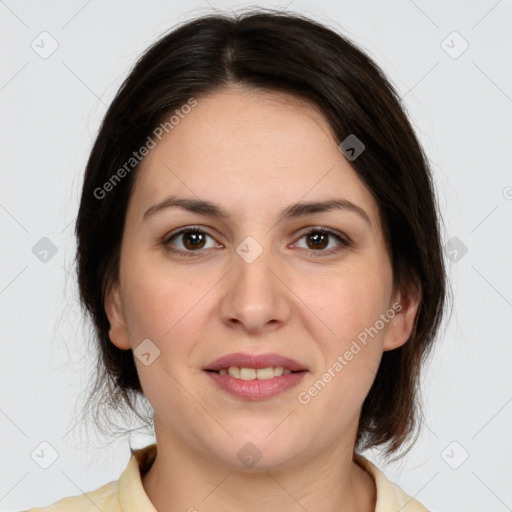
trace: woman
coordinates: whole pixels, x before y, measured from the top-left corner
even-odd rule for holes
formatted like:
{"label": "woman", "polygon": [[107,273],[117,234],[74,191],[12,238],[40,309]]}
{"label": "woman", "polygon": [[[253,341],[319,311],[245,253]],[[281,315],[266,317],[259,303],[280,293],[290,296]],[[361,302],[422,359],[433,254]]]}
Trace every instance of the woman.
{"label": "woman", "polygon": [[344,37],[309,19],[286,13],[260,11],[230,16],[210,15],[190,21],[165,36],[144,54],[118,92],[105,117],[88,162],[76,227],[78,279],[82,302],[94,322],[100,354],[98,380],[90,399],[133,408],[135,397],[143,395],[152,407],[156,443],[135,451],[121,478],[85,495],[67,498],[41,510],[159,511],[193,510],[426,511],[359,452],[377,446],[389,457],[405,446],[418,426],[416,400],[421,367],[435,338],[443,311],[446,279],[440,243],[439,221],[429,167],[396,93],[375,63]]}

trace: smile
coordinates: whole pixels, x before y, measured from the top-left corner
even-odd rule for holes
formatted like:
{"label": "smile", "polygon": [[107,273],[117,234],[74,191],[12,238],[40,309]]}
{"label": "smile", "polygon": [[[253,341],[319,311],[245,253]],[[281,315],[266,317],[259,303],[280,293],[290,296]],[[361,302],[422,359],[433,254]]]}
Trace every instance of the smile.
{"label": "smile", "polygon": [[281,366],[262,368],[257,369],[244,367],[231,366],[228,368],[223,368],[217,371],[220,375],[228,375],[231,377],[247,381],[252,380],[266,380],[283,375],[291,374],[293,372],[289,368],[285,368]]}
{"label": "smile", "polygon": [[293,371],[287,368],[279,367],[271,367],[255,369],[254,368],[238,367],[231,366],[217,371],[211,370],[206,370],[205,374],[213,381],[217,388],[230,395],[239,399],[255,401],[269,399],[282,393],[299,384],[307,372],[306,370],[298,371]]}

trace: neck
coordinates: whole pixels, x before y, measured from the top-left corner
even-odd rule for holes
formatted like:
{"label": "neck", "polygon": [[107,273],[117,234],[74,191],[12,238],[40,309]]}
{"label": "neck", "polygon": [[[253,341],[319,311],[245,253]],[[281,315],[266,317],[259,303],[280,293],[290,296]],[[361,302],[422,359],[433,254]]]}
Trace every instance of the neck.
{"label": "neck", "polygon": [[243,510],[247,512],[267,511],[294,512],[298,510],[322,510],[326,512],[373,512],[375,508],[376,494],[374,481],[368,473],[353,461],[353,447],[340,445],[326,448],[325,452],[286,468],[274,467],[260,471],[242,470],[212,459],[169,436],[159,438],[157,430],[157,456],[152,466],[141,480],[146,493],[158,512],[196,511],[209,512],[220,510],[227,512]]}

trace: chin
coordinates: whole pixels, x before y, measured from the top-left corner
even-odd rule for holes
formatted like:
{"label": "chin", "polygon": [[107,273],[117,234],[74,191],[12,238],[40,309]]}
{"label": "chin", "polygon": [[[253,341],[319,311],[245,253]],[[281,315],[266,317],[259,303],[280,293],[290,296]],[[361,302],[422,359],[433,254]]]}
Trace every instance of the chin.
{"label": "chin", "polygon": [[[266,429],[264,433],[258,431],[258,433],[254,432],[243,435],[236,435],[234,439],[230,439],[225,445],[222,453],[218,453],[217,463],[220,458],[233,469],[254,472],[279,469],[283,469],[297,463],[297,459],[302,449],[306,450],[307,446],[299,447],[296,443],[292,443],[289,435],[285,432],[280,436],[275,432],[268,436],[270,430]],[[212,455],[217,450],[212,450]]]}

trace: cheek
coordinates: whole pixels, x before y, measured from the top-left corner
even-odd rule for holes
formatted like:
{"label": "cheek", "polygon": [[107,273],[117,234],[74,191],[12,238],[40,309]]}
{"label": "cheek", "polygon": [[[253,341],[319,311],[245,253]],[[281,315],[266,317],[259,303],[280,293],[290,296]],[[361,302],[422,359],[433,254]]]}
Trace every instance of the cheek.
{"label": "cheek", "polygon": [[124,275],[122,272],[122,285],[124,289],[123,308],[128,331],[135,342],[148,338],[154,341],[161,349],[161,343],[176,330],[177,326],[182,327],[188,322],[179,322],[180,318],[186,318],[187,313],[191,308],[197,293],[187,280],[180,278],[179,273],[175,273],[171,279],[150,265],[133,260],[127,260]]}
{"label": "cheek", "polygon": [[358,269],[351,269],[319,278],[317,277],[313,280],[302,280],[302,290],[296,293],[305,298],[304,302],[312,309],[328,328],[326,332],[326,339],[332,340],[332,345],[337,349],[341,349],[348,344],[361,333],[375,324],[381,314],[385,313],[388,307],[391,287],[389,276],[375,271],[375,267],[362,266]]}
{"label": "cheek", "polygon": [[299,390],[302,394],[298,398],[299,402],[305,405],[304,411],[308,411],[307,420],[313,424],[316,418],[329,411],[330,420],[325,432],[333,436],[357,415],[374,381],[381,361],[383,340],[386,327],[376,331],[374,326],[382,314],[387,310],[386,289],[368,273],[342,277],[338,280],[331,280],[326,292],[308,296],[313,308],[329,328],[322,337],[317,337],[316,341],[321,352],[321,362],[312,376]]}

